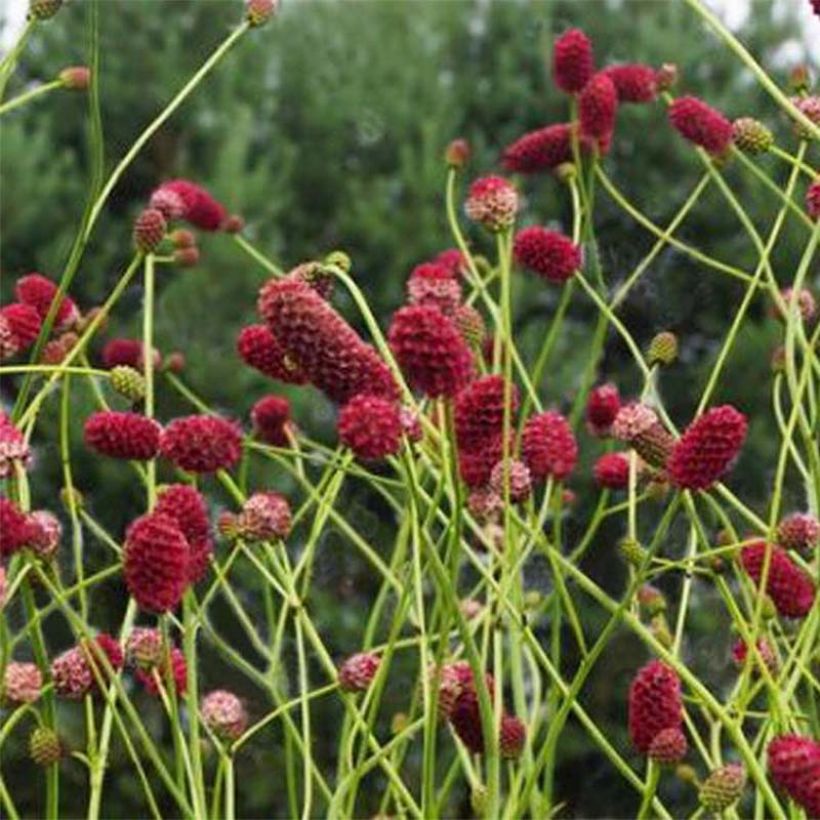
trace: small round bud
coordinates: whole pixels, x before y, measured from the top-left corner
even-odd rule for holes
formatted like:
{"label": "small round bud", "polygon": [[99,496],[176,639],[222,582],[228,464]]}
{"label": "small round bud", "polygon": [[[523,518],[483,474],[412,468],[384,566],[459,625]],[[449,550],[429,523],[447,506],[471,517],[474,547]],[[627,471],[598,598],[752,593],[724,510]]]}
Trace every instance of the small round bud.
{"label": "small round bud", "polygon": [[251,27],[257,27],[265,24],[278,10],[278,0],[247,0],[246,5],[246,18]]}
{"label": "small round bud", "polygon": [[665,615],[661,613],[652,617],[649,627],[652,634],[661,645],[668,649],[673,646],[673,638]]}
{"label": "small round bud", "polygon": [[790,91],[794,94],[803,94],[809,91],[811,87],[811,77],[807,66],[803,65],[799,65],[792,69],[790,73],[788,86]]}
{"label": "small round bud", "polygon": [[378,670],[380,663],[380,657],[370,652],[356,653],[344,661],[339,668],[338,673],[339,688],[347,692],[359,692],[367,690],[372,682]]}
{"label": "small round bud", "polygon": [[113,390],[133,403],[139,401],[144,398],[146,389],[145,380],[141,373],[132,367],[124,365],[120,365],[111,369],[109,377],[111,384]]}
{"label": "small round bud", "polygon": [[666,91],[671,89],[677,84],[679,77],[679,73],[678,66],[673,63],[664,63],[657,72],[656,77],[657,87],[659,91]]}
{"label": "small round bud", "polygon": [[232,541],[239,537],[240,529],[239,517],[235,514],[224,510],[217,518],[217,530],[227,540]]}
{"label": "small round bud", "polygon": [[655,587],[649,584],[644,584],[639,589],[637,593],[637,599],[641,606],[651,618],[665,611],[667,607],[667,603],[665,597],[661,591]]}
{"label": "small round bud", "polygon": [[215,690],[206,695],[202,701],[201,708],[203,723],[219,738],[224,741],[233,741],[239,738],[247,727],[248,717],[244,705],[236,695],[226,690]]}
{"label": "small round bud", "polygon": [[688,749],[688,745],[685,734],[678,728],[668,728],[660,731],[651,742],[648,753],[650,759],[661,765],[675,765],[684,758]]}
{"label": "small round bud", "polygon": [[670,365],[677,359],[678,351],[678,341],[675,334],[669,331],[665,331],[655,335],[651,341],[647,353],[647,358],[650,366],[657,364],[662,365]]}
{"label": "small round bud", "polygon": [[63,4],[63,0],[30,0],[29,7],[28,18],[40,21],[48,20],[52,17],[59,11]]}
{"label": "small round bud", "polygon": [[145,254],[152,253],[162,241],[166,232],[167,224],[162,212],[154,208],[147,208],[142,211],[135,221],[133,231],[134,243],[138,251]]}
{"label": "small round bud", "polygon": [[755,155],[767,152],[775,142],[772,132],[761,122],[751,117],[742,117],[733,122],[733,142],[738,149],[746,154]]}
{"label": "small round bud", "polygon": [[168,372],[175,374],[179,374],[185,369],[186,361],[185,355],[180,351],[175,351],[167,355],[163,363],[163,369]]}
{"label": "small round bud", "polygon": [[63,752],[61,741],[55,732],[49,728],[43,726],[34,730],[29,739],[29,751],[31,759],[39,766],[47,767],[58,762],[62,756]]}
{"label": "small round bud", "polygon": [[169,234],[169,238],[175,248],[187,248],[195,246],[197,243],[195,234],[191,231],[183,228],[177,228]]}
{"label": "small round bud", "polygon": [[559,163],[554,170],[554,176],[561,182],[567,184],[577,177],[577,169],[574,163],[570,162]]}
{"label": "small round bud", "polygon": [[451,168],[458,169],[462,168],[469,161],[471,154],[471,149],[468,141],[462,138],[458,138],[451,141],[447,147],[445,154],[445,161]]}
{"label": "small round bud", "polygon": [[701,786],[699,795],[700,801],[704,808],[712,812],[721,813],[735,803],[741,797],[746,781],[746,774],[744,768],[738,764],[728,764],[713,771],[706,779]]}
{"label": "small round bud", "polygon": [[71,66],[64,69],[59,73],[58,78],[65,89],[81,91],[87,90],[91,81],[91,72],[89,68],[84,66]]}
{"label": "small round bud", "polygon": [[180,267],[187,268],[193,267],[198,264],[200,257],[200,252],[197,246],[193,246],[185,248],[179,248],[174,251],[173,255],[174,263]]}
{"label": "small round bud", "polygon": [[688,783],[698,786],[699,781],[696,770],[691,766],[687,764],[679,764],[675,769],[675,775],[681,782]]}
{"label": "small round bud", "polygon": [[352,268],[352,261],[349,255],[343,251],[339,250],[334,250],[325,257],[324,264],[331,266],[337,267],[345,273],[349,273]]}
{"label": "small round bud", "polygon": [[230,234],[239,234],[245,228],[245,219],[240,215],[236,214],[232,214],[225,219],[221,227],[224,232]]}
{"label": "small round bud", "polygon": [[60,491],[60,499],[65,509],[70,510],[72,505],[76,508],[81,508],[84,504],[84,498],[81,492],[75,487],[63,487]]}
{"label": "small round bud", "polygon": [[647,552],[637,539],[625,537],[618,542],[618,550],[622,558],[628,563],[637,567],[641,566],[647,556]]}
{"label": "small round bud", "polygon": [[407,714],[403,712],[399,712],[394,714],[391,720],[391,731],[394,735],[402,732],[409,724],[409,719]]}

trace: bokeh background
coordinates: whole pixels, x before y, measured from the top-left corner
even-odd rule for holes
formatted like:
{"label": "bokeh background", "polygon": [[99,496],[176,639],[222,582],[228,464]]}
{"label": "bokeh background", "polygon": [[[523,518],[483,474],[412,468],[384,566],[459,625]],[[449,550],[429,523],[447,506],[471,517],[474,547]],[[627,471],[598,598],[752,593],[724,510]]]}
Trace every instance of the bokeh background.
{"label": "bokeh background", "polygon": [[[466,137],[474,148],[469,175],[497,170],[500,149],[526,130],[566,118],[566,99],[553,88],[547,68],[551,40],[568,25],[582,26],[593,39],[598,62],[678,63],[682,87],[734,116],[755,115],[771,126],[788,150],[797,144],[786,121],[750,76],[680,1],[482,2],[451,0],[444,2],[291,2],[273,24],[247,37],[150,143],[122,179],[98,224],[71,291],[84,308],[101,302],[130,257],[130,225],[152,189],[164,179],[183,175],[204,184],[247,221],[246,236],[285,268],[341,248],[353,258],[355,276],[384,327],[403,297],[403,283],[412,266],[451,245],[444,212],[444,148],[452,137]],[[224,413],[244,420],[252,403],[270,390],[290,396],[298,424],[314,438],[334,442],[334,409],[316,391],[275,386],[239,363],[233,344],[240,326],[254,320],[255,295],[266,274],[223,234],[201,238],[202,260],[194,270],[164,269],[159,281],[156,332],[161,351],[184,350],[187,382]],[[83,96],[57,92],[3,119],[0,148],[3,298],[8,298],[15,278],[34,269],[58,279],[81,216],[88,182],[87,111]],[[106,0],[101,5],[101,98],[107,168],[113,164],[239,18],[240,2]],[[690,418],[740,297],[742,286],[667,248],[659,255],[620,313],[640,344],[666,328],[681,336],[681,360],[660,382],[667,408],[680,425]],[[662,104],[624,109],[606,168],[620,187],[659,225],[669,221],[699,178],[699,160],[668,127]],[[762,510],[779,442],[772,434],[769,357],[780,333],[763,300],[754,302],[714,400],[734,402],[752,417],[750,440],[731,483],[747,502]],[[357,649],[376,578],[331,526],[320,543],[324,554],[308,604],[324,638],[340,656]],[[718,6],[776,81],[785,86],[790,68],[807,61],[816,69],[820,24],[803,1],[747,3],[729,1]],[[631,816],[635,797],[571,720],[558,750],[557,789],[566,817]],[[12,95],[70,65],[87,62],[85,3],[76,0],[34,35],[8,91]],[[632,672],[646,657],[635,639],[621,632],[597,667],[581,695],[586,707],[620,748],[627,748],[624,694]],[[240,755],[240,815],[285,816],[282,733],[274,726]],[[144,502],[127,468],[86,458],[78,445],[75,475],[96,515],[118,534]],[[710,685],[720,689],[731,681],[730,634],[708,587],[698,586],[685,652]],[[540,389],[545,401],[566,408],[573,399],[597,313],[576,291],[564,334]],[[752,246],[716,192],[710,190],[683,226],[679,235],[724,260],[750,271],[756,261]],[[605,276],[614,290],[654,242],[601,192],[596,217]],[[530,361],[547,330],[559,293],[523,278],[516,282],[516,335]],[[396,523],[363,486],[351,481],[342,496],[342,506],[375,548],[389,546]],[[38,430],[34,504],[55,508],[59,485],[54,408],[47,407]],[[568,196],[552,178],[521,180],[527,204],[522,221],[569,225]],[[14,737],[1,752],[4,775],[28,817],[39,815],[42,785]],[[103,813],[114,818],[143,814],[137,781],[116,743]],[[601,445],[582,434],[582,464],[571,484],[578,497],[565,529],[570,547],[598,499],[588,473]],[[223,685],[241,693],[257,716],[269,709],[265,695],[205,647],[202,689]],[[602,528],[584,568],[611,590],[621,590],[624,572],[614,553],[619,524]],[[767,231],[779,203],[739,167],[728,167],[725,175],[761,230]],[[625,345],[611,333],[600,372],[628,394],[639,385]],[[773,259],[777,276],[788,283],[802,249],[805,230],[790,217]],[[122,586],[112,582],[96,596],[93,618],[98,628],[115,628],[126,604]],[[108,335],[139,336],[141,288],[133,286],[114,313]],[[84,771],[65,763],[64,804],[71,815],[84,812]],[[230,644],[254,655],[230,615],[216,607],[213,617]],[[406,680],[387,692],[382,731],[389,732],[390,711],[405,707]],[[189,410],[170,390],[161,389],[158,413],[164,420]],[[253,573],[239,574],[242,599],[263,618]],[[298,496],[285,475],[269,467],[253,480]],[[336,760],[332,732],[316,737],[316,754],[329,769]],[[377,773],[368,780],[361,811],[376,810],[381,789]],[[49,622],[48,641],[56,652],[71,640],[63,625]],[[93,396],[77,388],[74,418],[80,421],[93,409]],[[5,44],[19,24],[21,2],[6,5]],[[550,583],[543,568],[533,567],[527,583],[543,593]],[[454,790],[453,816],[469,813],[466,789]],[[789,169],[774,158],[759,163],[779,182]],[[338,709],[319,705],[317,727],[338,719]],[[162,733],[160,712],[147,700],[142,706],[156,731]],[[92,567],[108,557],[89,537],[88,560]],[[67,709],[64,722],[80,739],[79,710]],[[788,488],[786,508],[801,508],[799,488]],[[215,485],[207,485],[215,509],[228,503]],[[340,293],[335,304],[355,322],[356,312]],[[683,532],[671,531],[668,552],[682,548]],[[590,631],[602,620],[601,611],[584,612]],[[13,400],[16,384],[6,379],[2,402]],[[285,658],[278,673],[288,686],[290,659]],[[491,253],[475,235],[477,250]]]}

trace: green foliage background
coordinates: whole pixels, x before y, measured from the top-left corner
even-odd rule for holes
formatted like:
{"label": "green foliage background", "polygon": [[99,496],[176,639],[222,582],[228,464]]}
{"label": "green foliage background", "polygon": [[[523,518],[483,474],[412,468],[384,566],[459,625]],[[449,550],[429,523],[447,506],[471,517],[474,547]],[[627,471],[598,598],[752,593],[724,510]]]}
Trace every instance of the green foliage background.
{"label": "green foliage background", "polygon": [[[593,38],[598,61],[676,62],[681,69],[681,86],[734,116],[756,115],[775,130],[788,150],[796,142],[771,102],[683,6],[676,2],[364,2],[291,3],[273,24],[247,37],[147,147],[119,184],[91,241],[71,293],[85,307],[101,301],[130,257],[130,224],[151,190],[163,179],[180,175],[200,181],[247,221],[246,236],[285,267],[341,247],[354,259],[354,274],[385,327],[412,266],[451,244],[444,214],[444,147],[455,135],[468,138],[473,148],[470,175],[497,169],[500,149],[526,130],[566,118],[566,99],[553,88],[545,65],[554,34],[577,24]],[[266,275],[224,235],[201,238],[203,260],[195,270],[163,270],[159,291],[156,334],[162,351],[183,350],[187,359],[186,380],[217,407],[240,419],[267,390],[289,394],[298,424],[313,437],[334,441],[333,408],[312,389],[280,389],[239,364],[233,347],[237,330],[254,319],[255,294]],[[36,269],[58,279],[82,212],[89,177],[84,96],[60,91],[4,119],[0,149],[3,295],[7,299],[16,276]],[[105,0],[101,5],[101,98],[108,169],[216,45],[242,13],[239,2]],[[742,292],[740,286],[666,248],[620,312],[640,343],[665,328],[681,335],[682,359],[661,381],[667,405],[680,425],[689,418]],[[623,191],[659,225],[668,222],[700,177],[699,160],[668,127],[662,105],[624,108],[607,168]],[[765,433],[774,424],[768,402],[768,356],[779,334],[763,302],[756,302],[714,400],[734,402],[752,417],[751,436],[732,483],[751,503],[764,504],[775,445]],[[328,559],[309,603],[323,635],[340,655],[355,650],[374,579],[332,528],[321,544]],[[559,751],[558,786],[565,816],[626,816],[634,809],[632,796],[578,728],[570,724]],[[87,62],[85,2],[73,2],[36,34],[22,60],[9,93],[54,76],[65,65]],[[240,758],[240,815],[286,815],[282,735],[273,729]],[[631,638],[615,640],[582,694],[589,710],[625,748],[625,687],[644,654]],[[681,237],[746,270],[754,267],[753,247],[716,192],[709,192],[680,231]],[[572,299],[571,320],[540,388],[546,400],[566,408],[573,397],[596,313],[578,290]],[[597,221],[601,257],[608,283],[616,287],[652,245],[652,239],[600,192]],[[78,482],[103,520],[117,533],[141,506],[128,469],[79,457]],[[778,82],[784,83],[788,67],[773,61],[779,46],[796,33],[795,20],[766,3],[755,3],[741,36]],[[522,277],[516,282],[517,334],[531,357],[542,339],[559,292]],[[713,686],[730,675],[726,654],[732,637],[709,615],[709,590],[697,588],[703,607],[688,633],[690,657],[711,662]],[[554,221],[568,229],[568,196],[555,180],[543,177],[520,182],[528,202],[523,221]],[[342,503],[376,548],[396,526],[378,503],[352,482]],[[34,502],[54,508],[59,480],[52,418],[47,411],[37,438],[39,463]],[[122,754],[113,758],[105,815],[134,816],[142,811],[138,787]],[[28,815],[38,814],[41,786],[17,744],[3,750],[3,769]],[[583,467],[571,484],[579,499],[567,527],[569,540],[577,536],[597,497],[587,472],[601,446],[582,434]],[[740,169],[725,171],[761,230],[766,230],[779,203]],[[588,563],[600,582],[619,589],[624,574],[612,549],[619,531],[603,528]],[[623,343],[610,336],[600,376],[615,380],[627,395],[638,383]],[[206,660],[203,687],[237,688],[259,712],[267,708],[261,696],[214,658]],[[774,260],[777,274],[790,281],[804,229],[791,217]],[[109,335],[138,335],[141,293],[134,286],[116,312]],[[123,588],[113,584],[96,607],[97,626],[113,625],[124,608]],[[85,798],[81,768],[68,763],[64,804],[81,813]],[[158,405],[162,419],[188,410],[165,390]],[[78,389],[74,397],[78,422],[92,409],[91,396]],[[336,752],[329,738],[317,737],[317,753],[329,767]],[[292,490],[285,477],[268,471],[256,483]],[[385,702],[400,707],[408,682],[397,681]],[[789,170],[774,158],[759,161],[778,180]],[[54,628],[48,638],[57,652],[69,636]],[[368,782],[374,811],[381,789],[376,774]],[[544,591],[548,574],[534,569],[531,586]],[[242,638],[226,619],[226,635],[241,650]],[[356,313],[341,295],[336,303],[350,318]],[[463,802],[450,807],[454,815],[469,811]],[[215,507],[227,503],[212,486]]]}

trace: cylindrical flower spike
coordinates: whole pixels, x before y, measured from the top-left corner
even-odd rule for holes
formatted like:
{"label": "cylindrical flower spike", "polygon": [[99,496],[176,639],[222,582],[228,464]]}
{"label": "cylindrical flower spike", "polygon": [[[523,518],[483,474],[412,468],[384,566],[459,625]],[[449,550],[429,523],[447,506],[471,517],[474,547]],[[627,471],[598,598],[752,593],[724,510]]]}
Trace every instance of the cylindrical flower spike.
{"label": "cylindrical flower spike", "polygon": [[238,462],[242,451],[241,429],[237,425],[218,416],[200,415],[194,415],[175,419],[162,431],[160,439],[160,453],[182,470],[195,473],[211,473],[221,469],[229,469]]}
{"label": "cylindrical flower spike", "polygon": [[552,61],[553,79],[558,88],[567,93],[574,94],[581,91],[593,75],[594,69],[594,60],[591,42],[584,32],[577,28],[573,28],[568,30],[557,39],[554,45]]}
{"label": "cylindrical flower spike", "polygon": [[756,585],[760,585],[767,550],[771,551],[765,592],[771,599],[778,613],[785,617],[794,618],[804,618],[810,611],[814,602],[816,591],[812,579],[792,561],[784,550],[775,545],[768,545],[765,541],[759,540],[743,548],[740,556],[741,564]]}
{"label": "cylindrical flower spike", "polygon": [[157,422],[140,414],[131,412],[100,411],[91,415],[87,420],[84,427],[84,441],[88,447],[102,454],[113,458],[137,460],[149,460],[155,457],[159,451],[162,428]]}
{"label": "cylindrical flower spike", "polygon": [[820,743],[808,737],[793,734],[776,737],[770,743],[767,750],[769,772],[776,785],[790,796],[792,800],[804,809],[809,818],[820,817],[820,760]]}
{"label": "cylindrical flower spike", "polygon": [[629,693],[629,731],[633,744],[637,750],[645,754],[649,752],[653,741],[660,732],[666,729],[680,729],[683,719],[680,681],[676,672],[671,667],[660,661],[653,660],[639,670],[631,685]]}
{"label": "cylindrical flower spike", "polygon": [[524,426],[521,447],[523,459],[535,481],[542,481],[550,477],[561,482],[575,469],[578,455],[578,446],[574,435],[566,419],[556,411],[546,411],[530,418]]}
{"label": "cylindrical flower spike", "polygon": [[572,277],[581,266],[582,260],[580,248],[567,237],[559,232],[537,226],[532,226],[523,229],[516,234],[513,247],[514,256],[518,264],[534,272],[546,281],[556,284],[562,284]]}
{"label": "cylindrical flower spike", "polygon": [[710,155],[717,156],[724,155],[731,144],[733,132],[732,125],[720,112],[694,96],[685,96],[676,99],[669,107],[668,115],[671,124],[684,138],[707,151]]}

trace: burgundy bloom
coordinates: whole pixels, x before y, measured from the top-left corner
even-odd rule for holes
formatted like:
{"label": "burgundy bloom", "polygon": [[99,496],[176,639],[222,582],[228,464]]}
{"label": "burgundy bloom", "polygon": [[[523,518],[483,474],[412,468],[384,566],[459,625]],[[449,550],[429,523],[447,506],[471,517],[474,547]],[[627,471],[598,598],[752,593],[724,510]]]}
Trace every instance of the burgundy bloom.
{"label": "burgundy bloom", "polygon": [[398,388],[388,367],[372,347],[364,343],[358,335],[332,307],[315,291],[301,281],[272,279],[261,289],[258,304],[260,312],[274,334],[311,382],[335,402],[344,403],[357,394],[363,392],[394,399],[398,397]]}
{"label": "burgundy bloom", "polygon": [[263,325],[252,325],[242,328],[237,338],[237,351],[244,362],[269,377],[291,384],[303,384],[308,380],[296,363],[288,356],[287,352],[269,329]]}
{"label": "burgundy bloom", "polygon": [[519,206],[518,194],[514,186],[507,180],[498,176],[488,176],[475,180],[470,187],[465,204],[465,212],[471,220],[481,225],[487,230],[493,233],[498,233],[512,226]]}
{"label": "burgundy bloom", "polygon": [[[480,447],[473,450],[459,450],[458,457],[459,474],[466,485],[470,488],[481,488],[489,483],[493,468],[503,456],[503,438],[500,433],[494,436],[484,439]],[[512,452],[512,439],[508,452]]]}
{"label": "burgundy bloom", "polygon": [[743,568],[758,587],[761,581],[767,549],[771,551],[767,579],[764,592],[770,597],[780,615],[790,618],[801,618],[806,616],[811,609],[815,598],[815,586],[811,578],[799,567],[795,564],[783,549],[775,545],[768,545],[764,540],[758,540],[743,548],[740,557]]}
{"label": "burgundy bloom", "polygon": [[286,538],[290,532],[292,524],[292,518],[290,506],[286,498],[279,493],[268,491],[254,493],[246,500],[235,524],[238,535],[248,539],[260,541]]}
{"label": "burgundy bloom", "polygon": [[593,75],[594,69],[594,61],[591,41],[580,29],[573,28],[568,30],[557,39],[554,45],[552,61],[553,75],[554,80],[559,89],[571,94],[581,91]]}
{"label": "burgundy bloom", "polygon": [[428,262],[416,266],[411,273],[407,283],[407,294],[409,304],[431,305],[438,308],[447,315],[453,315],[460,304],[462,295],[460,283],[446,266]]}
{"label": "burgundy bloom", "polygon": [[25,469],[31,464],[31,455],[30,448],[23,435],[6,414],[0,411],[0,479],[7,478],[14,474],[16,462]]}
{"label": "burgundy bloom", "polygon": [[104,664],[107,662],[114,674],[123,668],[124,662],[124,654],[120,643],[111,635],[103,632],[98,634],[95,638],[83,641],[80,645],[83,651],[92,674],[93,683],[91,688],[95,691],[100,691],[100,683],[107,684],[110,680],[110,676]]}
{"label": "burgundy bloom", "polygon": [[434,258],[433,262],[438,265],[445,267],[453,277],[464,276],[468,270],[468,266],[467,261],[463,253],[458,248],[451,248],[441,252]]}
{"label": "burgundy bloom", "polygon": [[607,74],[600,72],[590,79],[581,92],[579,98],[579,116],[581,132],[583,136],[595,139],[602,151],[606,151],[614,129],[618,103],[618,95],[613,82]]}
{"label": "burgundy bloom", "polygon": [[238,739],[247,728],[248,716],[242,701],[234,694],[226,690],[214,690],[204,697],[201,704],[202,721],[220,740],[231,741]]}
{"label": "burgundy bloom", "polygon": [[619,103],[642,103],[651,102],[656,99],[658,90],[657,83],[657,72],[653,67],[642,64],[623,64],[606,67],[603,71],[612,81],[617,93]]}
{"label": "burgundy bloom", "polygon": [[338,673],[339,686],[343,691],[352,692],[360,692],[368,689],[378,670],[380,663],[379,656],[371,652],[364,652],[352,655],[343,662],[339,668]]}
{"label": "burgundy bloom", "polygon": [[135,677],[144,687],[146,692],[153,696],[159,696],[159,690],[158,676],[162,686],[167,692],[169,671],[174,688],[179,695],[185,694],[187,687],[187,666],[183,652],[176,646],[170,648],[169,656],[170,668],[164,653],[161,661],[155,666],[135,669]]}
{"label": "burgundy bloom", "polygon": [[686,755],[688,748],[688,743],[685,735],[681,729],[676,727],[662,729],[653,739],[648,750],[648,757],[661,765],[673,765],[679,763]]}
{"label": "burgundy bloom", "polygon": [[612,425],[611,432],[614,438],[627,443],[637,452],[646,463],[659,468],[665,467],[675,443],[673,436],[664,428],[655,411],[647,405],[640,402],[633,402],[620,408]]}
{"label": "burgundy bloom", "polygon": [[223,469],[229,469],[239,460],[242,450],[242,442],[241,431],[238,425],[217,416],[203,415],[192,415],[175,419],[164,429],[160,438],[160,451],[162,455],[183,470],[195,473],[211,473]]}
{"label": "burgundy bloom", "polygon": [[28,544],[32,537],[33,533],[31,520],[16,504],[4,496],[0,496],[0,558],[8,557]]}
{"label": "burgundy bloom", "polygon": [[[574,158],[572,144],[573,126],[567,123],[561,123],[548,126],[526,133],[504,149],[502,160],[505,170],[526,174],[552,170],[563,163],[572,162]],[[579,150],[588,151],[590,147],[589,141],[585,139],[579,143]]]}
{"label": "burgundy bloom", "polygon": [[768,746],[768,768],[774,782],[805,810],[808,817],[820,817],[820,743],[808,737],[797,735],[783,735],[773,739]]}
{"label": "burgundy bloom", "polygon": [[203,496],[194,487],[184,484],[172,484],[160,488],[154,512],[165,515],[172,519],[185,537],[189,545],[188,570],[188,580],[192,583],[197,583],[207,572],[213,547],[207,504]]}
{"label": "burgundy bloom", "polygon": [[188,571],[190,546],[175,520],[167,515],[159,513],[149,513],[135,520],[127,530],[123,558],[123,569],[128,590],[142,610],[160,613],[170,611],[178,606],[188,582]]}
{"label": "burgundy bloom", "polygon": [[602,487],[616,490],[627,488],[629,480],[629,458],[626,453],[614,452],[602,455],[596,462],[593,471],[594,477],[597,484]]}
{"label": "burgundy bloom", "polygon": [[513,249],[515,258],[518,264],[533,271],[545,280],[557,284],[562,284],[573,276],[580,267],[582,261],[580,248],[567,237],[559,232],[536,226],[530,226],[519,231],[515,236]]}
{"label": "burgundy bloom", "polygon": [[432,397],[446,396],[453,397],[473,376],[473,358],[469,349],[451,320],[435,308],[427,306],[407,306],[394,313],[389,332],[389,343],[398,362],[412,386]]}
{"label": "burgundy bloom", "polygon": [[675,670],[659,660],[653,660],[640,669],[630,686],[629,697],[629,731],[633,744],[637,750],[645,754],[649,752],[652,742],[661,731],[667,729],[680,729],[683,717],[680,680]]}
{"label": "burgundy bloom", "polygon": [[499,739],[500,753],[503,758],[514,759],[518,758],[523,750],[526,740],[526,728],[523,722],[515,716],[504,714],[501,719],[499,730]]}
{"label": "burgundy bloom", "polygon": [[[476,754],[483,754],[485,746],[480,711],[478,691],[471,668],[467,665],[463,670],[465,678],[460,681],[461,685],[449,712],[448,718],[456,734],[468,750]],[[491,700],[494,695],[494,679],[488,673],[485,677]]]}
{"label": "burgundy bloom", "polygon": [[366,460],[377,460],[398,453],[403,432],[398,404],[375,395],[359,394],[349,401],[340,411],[337,424],[340,441],[351,449],[357,457]]}
{"label": "burgundy bloom", "polygon": [[[139,339],[115,338],[106,343],[101,354],[103,365],[107,370],[119,366],[129,366],[142,371],[144,363],[143,358],[144,343]],[[153,368],[159,368],[161,364],[160,352],[154,349],[153,354]]]}
{"label": "burgundy bloom", "polygon": [[521,447],[522,455],[535,481],[542,481],[550,477],[561,482],[575,469],[578,455],[578,446],[572,430],[564,416],[556,411],[547,411],[531,417],[524,426]]}
{"label": "burgundy bloom", "polygon": [[138,413],[113,411],[100,411],[91,415],[86,421],[84,428],[84,441],[88,447],[104,455],[115,458],[137,460],[149,460],[155,457],[159,451],[161,428],[157,422]]}
{"label": "burgundy bloom", "polygon": [[820,522],[814,515],[807,513],[793,513],[782,520],[779,524],[777,530],[777,541],[784,548],[806,553],[810,553],[820,545]]}
{"label": "burgundy bloom", "polygon": [[701,147],[714,156],[724,154],[732,143],[732,123],[719,112],[694,96],[685,96],[677,99],[670,105],[668,112],[670,123],[685,139]]}
{"label": "burgundy bloom", "polygon": [[[457,394],[454,407],[454,423],[457,444],[460,450],[473,450],[480,449],[486,440],[500,436],[503,430],[505,381],[501,375],[486,375],[478,378],[471,382]],[[513,384],[510,388],[510,419],[514,421],[519,405],[519,398],[517,386]]]}
{"label": "burgundy bloom", "polygon": [[670,478],[676,486],[687,489],[703,490],[709,487],[721,478],[730,468],[745,440],[747,429],[746,417],[729,404],[708,410],[692,422],[675,445],[667,465]]}
{"label": "burgundy bloom", "polygon": [[218,231],[227,217],[226,210],[210,193],[200,186],[187,180],[177,179],[162,184],[151,196],[150,206],[162,212],[166,219],[182,219],[205,231]]}
{"label": "burgundy bloom", "polygon": [[42,321],[36,309],[30,305],[18,302],[14,302],[0,308],[0,316],[8,326],[15,348],[14,352],[19,352],[28,348],[35,342],[40,332]]}
{"label": "burgundy bloom", "polygon": [[586,409],[586,419],[589,432],[597,436],[604,437],[609,435],[611,427],[621,406],[620,395],[617,387],[613,382],[609,382],[592,389],[589,394]]}
{"label": "burgundy bloom", "polygon": [[813,180],[806,193],[806,209],[810,218],[814,220],[820,220],[820,178]]}
{"label": "burgundy bloom", "polygon": [[[15,286],[15,294],[19,302],[34,307],[41,319],[45,319],[58,291],[57,285],[46,277],[38,273],[31,273],[19,279]],[[79,317],[79,311],[76,305],[70,297],[65,295],[60,302],[54,321],[54,328],[58,330],[66,328],[74,324]]]}
{"label": "burgundy bloom", "polygon": [[290,404],[287,398],[274,395],[268,395],[256,402],[251,410],[251,418],[256,437],[263,442],[278,447],[288,447],[290,443],[288,433],[290,418]]}

